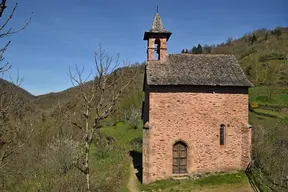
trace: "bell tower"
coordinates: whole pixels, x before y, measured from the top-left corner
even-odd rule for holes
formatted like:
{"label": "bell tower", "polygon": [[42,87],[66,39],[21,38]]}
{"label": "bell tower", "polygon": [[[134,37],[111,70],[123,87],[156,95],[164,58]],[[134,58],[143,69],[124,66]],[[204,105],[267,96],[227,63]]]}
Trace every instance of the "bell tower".
{"label": "bell tower", "polygon": [[144,33],[144,40],[147,40],[147,61],[152,61],[159,60],[160,62],[165,60],[167,53],[167,48],[166,43],[169,39],[172,33],[166,30],[163,26],[162,21],[158,12],[158,8],[157,7],[157,11],[153,21],[152,28]]}

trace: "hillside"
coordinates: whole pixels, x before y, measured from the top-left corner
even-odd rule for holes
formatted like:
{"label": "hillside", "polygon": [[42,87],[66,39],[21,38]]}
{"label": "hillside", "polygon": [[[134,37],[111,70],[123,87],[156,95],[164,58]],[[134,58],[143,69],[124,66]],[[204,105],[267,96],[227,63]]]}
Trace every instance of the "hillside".
{"label": "hillside", "polygon": [[228,38],[228,40],[218,45],[201,45],[197,45],[190,49],[183,49],[182,51],[183,53],[200,54],[198,53],[207,54],[232,54],[236,57],[249,80],[255,85],[278,86],[288,86],[288,27],[279,27],[272,30],[262,29],[246,34],[242,38],[236,39]]}
{"label": "hillside", "polygon": [[[288,87],[288,60],[287,62],[288,54],[288,27],[283,27],[272,30],[261,29],[245,35],[243,37],[234,40],[230,38],[224,43],[218,45],[204,46],[203,45],[201,53],[206,54],[208,53],[213,54],[232,54],[236,57],[249,80],[255,85],[279,86],[284,87]],[[72,97],[78,93],[77,87],[72,87],[63,91],[55,93],[50,93],[38,96],[34,96],[22,89],[11,84],[5,80],[0,79],[0,90],[4,90],[12,93],[13,92],[18,94],[20,98],[25,98],[32,101],[40,108],[44,110],[53,111],[58,104],[58,102],[65,104],[70,101]],[[123,97],[127,98],[127,93],[132,93],[142,90],[144,70],[144,65],[142,64],[139,68],[139,72],[135,82],[133,82],[127,90]],[[133,72],[128,67],[126,70],[127,74],[123,81],[125,81],[133,76]],[[189,53],[192,54],[195,47],[190,50],[186,49]]]}
{"label": "hillside", "polygon": [[[22,113],[32,116],[36,119],[35,130],[28,144],[19,151],[17,158],[13,159],[10,165],[0,171],[0,180],[3,184],[1,189],[9,191],[54,191],[84,191],[83,184],[83,175],[72,165],[76,155],[82,147],[79,131],[69,124],[59,109],[58,102],[69,113],[73,113],[82,109],[81,102],[77,96],[80,87],[72,87],[61,92],[34,96],[21,88],[14,85],[5,80],[0,79],[0,95],[9,96],[13,95],[17,96],[16,106],[21,108]],[[286,59],[288,52],[288,28],[280,28],[281,35],[264,29],[258,30],[239,39],[232,40],[216,46],[211,46],[210,53],[234,54],[248,78],[257,86],[249,90],[249,100],[253,105],[250,114],[250,123],[255,127],[253,137],[253,150],[255,162],[255,166],[260,167],[263,172],[252,174],[256,183],[261,184],[263,177],[281,184],[283,175],[288,173],[287,147],[287,109],[288,105],[287,88],[287,63]],[[137,153],[141,154],[142,138],[141,111],[143,96],[142,90],[144,71],[144,63],[138,67],[137,77],[127,88],[118,102],[114,114],[105,121],[103,126],[95,136],[90,154],[91,162],[91,175],[92,187],[100,191],[127,191],[126,185],[128,181],[129,167],[132,162],[128,152],[132,150]],[[196,191],[238,191],[251,190],[244,172],[230,176],[208,178],[208,183],[215,183],[215,185],[207,185],[207,179],[196,183],[172,181],[168,180],[149,185],[142,185],[138,183],[140,189],[147,191],[158,189],[165,191],[183,191],[192,189]],[[124,69],[125,74],[123,83],[132,78],[136,71],[135,67],[128,67]],[[73,120],[82,122],[80,115]],[[260,85],[271,85],[279,87],[265,87]],[[278,154],[280,150],[284,155]],[[252,37],[255,33],[256,40]],[[91,80],[86,83],[91,85]]]}
{"label": "hillside", "polygon": [[16,94],[20,97],[25,98],[29,100],[32,100],[36,97],[30,93],[29,92],[14,84],[4,79],[0,78],[0,92],[1,94],[5,92],[5,93],[10,94]]}
{"label": "hillside", "polygon": [[23,117],[26,115],[30,115],[35,113],[38,109],[32,102],[35,98],[35,96],[30,93],[19,86],[6,80],[0,78],[0,95],[1,101],[3,105],[1,105],[3,108],[8,106],[9,104],[9,112],[12,116],[12,114],[16,115],[15,114],[19,117]]}
{"label": "hillside", "polygon": [[[122,81],[117,84],[128,82],[137,72],[136,79],[126,88],[120,97],[119,101],[118,101],[116,110],[114,115],[115,120],[123,120],[124,116],[124,112],[123,111],[133,105],[139,110],[140,110],[142,99],[143,92],[142,94],[144,69],[144,65],[143,64],[136,67],[124,68],[124,74]],[[79,91],[79,87],[75,86],[68,89],[64,91],[56,93],[51,93],[38,96],[34,98],[33,102],[40,108],[44,110],[49,114],[55,117],[59,117],[59,115],[64,116],[60,114],[59,107],[58,103],[69,111],[70,110],[77,111],[81,106],[81,104],[78,95]],[[91,85],[93,81],[89,81],[85,84]]]}
{"label": "hillside", "polygon": [[[288,87],[288,60],[287,62],[288,54],[288,27],[284,27],[271,30],[261,29],[245,35],[243,37],[234,40],[230,39],[225,43],[220,44],[216,46],[210,46],[211,50],[209,52],[205,51],[205,46],[203,46],[203,53],[220,54],[232,54],[236,57],[249,80],[255,85],[279,86],[284,87]],[[45,94],[36,97],[34,101],[40,107],[44,109],[48,109],[57,104],[58,100],[65,103],[67,101],[77,92],[77,87],[73,87],[61,92]],[[131,94],[131,89],[137,91],[141,90],[143,84],[144,66],[142,65],[139,69],[137,80],[130,85],[129,92]],[[126,75],[124,81],[131,77],[132,73]],[[281,35],[276,35],[274,31],[275,31],[280,30]],[[257,38],[251,43],[253,35]],[[192,53],[192,48],[189,52]],[[128,94],[122,94],[126,96]]]}

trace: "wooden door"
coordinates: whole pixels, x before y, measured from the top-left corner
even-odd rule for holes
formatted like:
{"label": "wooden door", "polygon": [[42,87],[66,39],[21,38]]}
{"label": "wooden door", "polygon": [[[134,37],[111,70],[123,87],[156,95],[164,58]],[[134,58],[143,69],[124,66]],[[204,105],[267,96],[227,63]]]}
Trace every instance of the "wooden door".
{"label": "wooden door", "polygon": [[173,147],[173,174],[178,174],[187,173],[187,146],[182,142],[177,142]]}

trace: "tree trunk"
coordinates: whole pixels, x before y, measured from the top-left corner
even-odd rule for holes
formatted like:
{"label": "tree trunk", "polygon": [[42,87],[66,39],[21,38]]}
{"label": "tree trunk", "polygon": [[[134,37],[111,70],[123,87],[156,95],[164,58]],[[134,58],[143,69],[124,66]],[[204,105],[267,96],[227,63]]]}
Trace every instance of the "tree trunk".
{"label": "tree trunk", "polygon": [[89,140],[90,138],[89,132],[90,134],[89,127],[89,106],[86,106],[86,128],[85,133],[86,131],[85,138],[85,165],[84,163],[85,169],[86,180],[87,188],[87,192],[88,192],[92,191],[90,189],[90,177],[89,160],[90,144]]}
{"label": "tree trunk", "polygon": [[85,143],[85,166],[84,164],[85,168],[86,181],[87,187],[87,192],[90,192],[90,176],[89,161],[89,155],[90,147],[88,141],[88,133],[87,135],[87,141]]}

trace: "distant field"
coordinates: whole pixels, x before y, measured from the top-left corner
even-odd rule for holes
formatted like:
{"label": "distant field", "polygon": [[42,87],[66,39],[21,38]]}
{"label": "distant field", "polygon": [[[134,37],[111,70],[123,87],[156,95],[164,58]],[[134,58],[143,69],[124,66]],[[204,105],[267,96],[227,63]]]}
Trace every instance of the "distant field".
{"label": "distant field", "polygon": [[288,108],[288,88],[283,88],[265,87],[254,87],[249,89],[249,101],[252,102],[254,101],[261,105],[278,106],[287,106]]}

